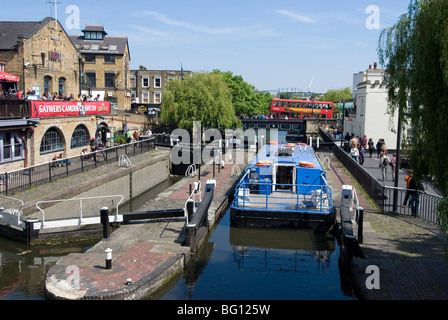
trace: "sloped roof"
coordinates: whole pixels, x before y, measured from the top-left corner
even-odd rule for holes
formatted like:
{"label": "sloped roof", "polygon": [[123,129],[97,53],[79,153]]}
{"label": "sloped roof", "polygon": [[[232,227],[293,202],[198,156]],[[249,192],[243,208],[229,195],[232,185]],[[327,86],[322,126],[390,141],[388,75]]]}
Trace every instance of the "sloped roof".
{"label": "sloped roof", "polygon": [[31,22],[30,21],[22,22],[0,21],[0,50],[17,50],[18,44],[19,36],[22,36],[27,39],[31,37],[35,33],[53,19],[48,17],[41,21],[37,21]]}
{"label": "sloped roof", "polygon": [[71,40],[79,52],[86,54],[92,53],[93,54],[106,54],[123,55],[125,52],[128,45],[128,37],[106,37],[102,40],[85,40],[83,36],[69,36]]}

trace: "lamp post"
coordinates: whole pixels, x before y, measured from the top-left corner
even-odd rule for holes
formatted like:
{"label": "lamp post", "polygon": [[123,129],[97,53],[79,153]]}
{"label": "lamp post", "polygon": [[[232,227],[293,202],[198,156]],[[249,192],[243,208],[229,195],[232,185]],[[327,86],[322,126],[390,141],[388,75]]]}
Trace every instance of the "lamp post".
{"label": "lamp post", "polygon": [[401,159],[400,153],[401,155],[401,141],[402,121],[401,119],[402,115],[401,108],[399,108],[398,113],[398,118],[397,139],[397,150],[396,155],[395,174],[394,189],[393,210],[394,213],[397,213],[398,193],[398,185],[400,166]]}

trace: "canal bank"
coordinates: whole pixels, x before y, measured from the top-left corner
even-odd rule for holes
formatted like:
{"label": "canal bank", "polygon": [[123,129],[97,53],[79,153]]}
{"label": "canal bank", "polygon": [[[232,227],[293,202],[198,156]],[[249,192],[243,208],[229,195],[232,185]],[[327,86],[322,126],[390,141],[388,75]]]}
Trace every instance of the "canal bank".
{"label": "canal bank", "polygon": [[[446,240],[441,236],[437,226],[416,218],[381,213],[374,203],[361,189],[357,187],[359,203],[364,209],[363,234],[363,242],[360,246],[363,257],[354,257],[352,261],[353,284],[358,298],[363,300],[448,300],[448,264],[445,258]],[[331,159],[331,170],[329,174],[329,181],[335,181],[337,190],[341,190],[342,185],[349,185],[358,186],[355,180],[334,156]]]}
{"label": "canal bank", "polygon": [[[31,231],[26,229],[22,230],[6,223],[0,224],[0,231],[3,236],[16,240],[35,244],[62,237],[75,237],[85,239],[83,233],[88,237],[98,233],[97,229],[93,231],[91,226],[83,224],[83,219],[100,216],[100,208],[106,206],[115,208],[119,202],[123,204],[170,178],[170,153],[168,149],[160,148],[132,157],[131,166],[125,167],[118,165],[115,161],[92,170],[88,171],[36,187],[13,195],[14,199],[24,202],[21,207],[22,219],[33,219],[44,226]],[[68,220],[75,220],[73,227],[58,228],[56,223],[51,223],[51,227],[45,227],[46,222]],[[15,208],[18,202],[9,198],[1,197],[1,207],[6,209]]]}
{"label": "canal bank", "polygon": [[[51,299],[89,300],[131,300],[140,299],[161,287],[163,283],[182,270],[185,264],[192,255],[192,249],[185,246],[186,238],[185,217],[132,222],[122,225],[107,238],[102,240],[96,245],[86,252],[81,254],[71,254],[58,261],[47,273],[45,290],[47,296]],[[222,169],[209,165],[201,167],[201,190],[200,194],[204,195],[207,181],[214,181],[215,185],[213,196],[208,212],[208,226],[211,227],[227,209],[229,201],[233,194],[234,186],[238,181],[238,177],[233,176],[232,165],[227,164]],[[183,179],[157,196],[157,198],[148,202],[137,210],[142,212],[184,208],[193,188],[194,183],[199,181],[198,177],[192,177]],[[109,262],[111,269],[107,267],[106,249],[112,250]],[[200,242],[206,239],[206,233],[198,235]]]}

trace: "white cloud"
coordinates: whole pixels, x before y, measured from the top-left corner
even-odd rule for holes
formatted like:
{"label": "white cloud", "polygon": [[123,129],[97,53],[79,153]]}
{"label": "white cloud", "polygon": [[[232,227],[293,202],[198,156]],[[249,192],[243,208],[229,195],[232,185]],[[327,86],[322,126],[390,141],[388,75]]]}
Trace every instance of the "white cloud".
{"label": "white cloud", "polygon": [[181,28],[199,32],[216,35],[221,34],[234,34],[240,32],[241,28],[236,27],[222,28],[212,28],[178,20],[171,19],[164,14],[158,12],[152,11],[143,11],[142,13],[147,16],[153,17],[156,20],[165,24]]}
{"label": "white cloud", "polygon": [[298,14],[285,10],[275,10],[275,12],[290,18],[295,21],[305,23],[315,23],[317,22],[308,16]]}

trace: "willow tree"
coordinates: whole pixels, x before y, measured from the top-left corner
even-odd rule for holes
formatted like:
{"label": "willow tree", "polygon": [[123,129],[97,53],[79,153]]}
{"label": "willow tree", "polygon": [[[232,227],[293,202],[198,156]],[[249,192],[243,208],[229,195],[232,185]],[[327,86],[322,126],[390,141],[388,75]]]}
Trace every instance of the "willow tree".
{"label": "willow tree", "polygon": [[[438,185],[445,198],[439,206],[439,218],[441,230],[446,234],[448,227],[448,171],[447,167],[448,161],[448,44],[448,0],[412,0],[408,8],[408,12],[400,17],[399,21],[393,26],[382,31],[380,38],[378,51],[381,64],[386,67],[386,72],[389,78],[388,84],[389,110],[390,114],[398,113],[402,121],[410,130],[409,144],[411,155],[411,166],[417,180],[421,180],[425,174],[435,176]],[[408,114],[408,100],[412,106]]]}
{"label": "willow tree", "polygon": [[161,107],[161,121],[184,129],[192,129],[194,121],[200,121],[203,128],[209,128],[226,129],[240,126],[240,122],[236,117],[233,105],[231,92],[221,76],[209,73],[195,73],[190,77],[188,77],[183,80],[173,80],[168,83],[163,92],[163,101]]}

